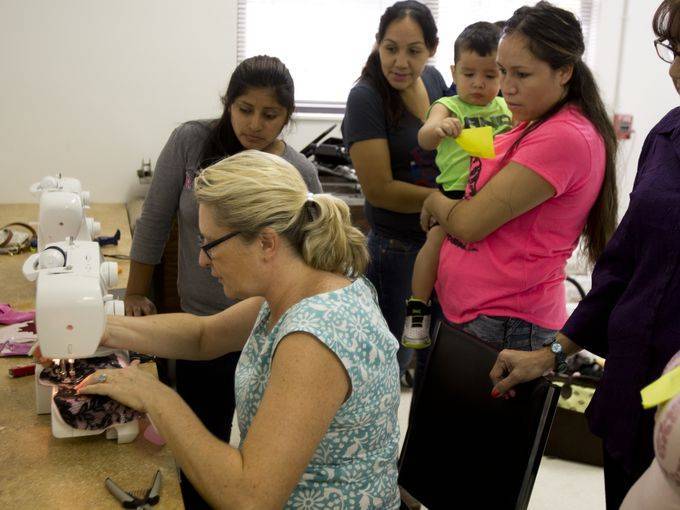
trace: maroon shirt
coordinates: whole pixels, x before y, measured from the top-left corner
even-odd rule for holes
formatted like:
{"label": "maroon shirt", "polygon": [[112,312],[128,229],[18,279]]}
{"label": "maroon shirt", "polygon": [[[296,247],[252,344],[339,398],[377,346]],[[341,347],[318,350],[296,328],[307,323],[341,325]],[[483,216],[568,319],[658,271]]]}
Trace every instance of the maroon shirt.
{"label": "maroon shirt", "polygon": [[665,365],[680,348],[680,108],[675,108],[660,121],[649,134],[643,146],[629,207],[618,228],[594,268],[591,290],[566,323],[562,332],[577,344],[607,359],[603,378],[587,411],[591,430],[603,439],[605,447],[611,456],[622,461],[630,473],[646,468],[653,458],[653,410],[643,411],[639,390],[660,376]]}

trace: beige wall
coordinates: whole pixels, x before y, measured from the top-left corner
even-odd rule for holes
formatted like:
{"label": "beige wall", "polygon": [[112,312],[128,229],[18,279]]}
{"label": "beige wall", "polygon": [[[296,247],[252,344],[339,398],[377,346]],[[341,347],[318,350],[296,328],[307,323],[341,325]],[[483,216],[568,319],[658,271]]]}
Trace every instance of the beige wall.
{"label": "beige wall", "polygon": [[[0,173],[4,178],[0,187],[0,203],[33,201],[26,187],[43,176],[58,171],[81,179],[97,202],[121,202],[136,191],[136,171],[142,158],[151,158],[154,163],[171,130],[184,120],[214,116],[220,113],[219,98],[236,63],[236,0],[201,0],[191,3],[180,0],[72,0],[57,2],[46,0],[0,0]],[[621,144],[620,178],[624,208],[642,143],[647,132],[660,117],[679,102],[667,74],[667,66],[657,58],[652,45],[651,16],[660,0],[600,0],[594,70],[609,110],[634,114],[634,138]],[[299,149],[338,118],[297,118],[285,135],[291,145]]]}
{"label": "beige wall", "polygon": [[236,0],[200,0],[193,2],[178,0],[69,0],[56,2],[49,0],[1,0],[0,6],[0,172],[3,178],[0,188],[0,203],[33,201],[27,190],[30,183],[57,171],[81,179],[95,202],[123,202],[136,185],[136,171],[143,157],[155,160],[172,129],[186,119],[214,116],[220,109],[219,97],[235,64]]}

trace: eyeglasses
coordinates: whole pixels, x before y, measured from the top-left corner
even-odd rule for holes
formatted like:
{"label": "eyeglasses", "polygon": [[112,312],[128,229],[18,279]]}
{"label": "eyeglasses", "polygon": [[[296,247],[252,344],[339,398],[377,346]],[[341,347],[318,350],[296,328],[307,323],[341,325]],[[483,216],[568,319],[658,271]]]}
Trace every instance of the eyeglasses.
{"label": "eyeglasses", "polygon": [[672,44],[666,42],[662,39],[655,39],[654,44],[657,54],[664,62],[672,64],[678,55]]}
{"label": "eyeglasses", "polygon": [[[240,233],[240,231],[236,231],[227,234],[215,240],[205,244],[201,244],[200,248],[212,262],[212,256],[210,251],[218,245],[234,237]],[[201,243],[203,242],[203,238],[199,235],[199,242]]]}

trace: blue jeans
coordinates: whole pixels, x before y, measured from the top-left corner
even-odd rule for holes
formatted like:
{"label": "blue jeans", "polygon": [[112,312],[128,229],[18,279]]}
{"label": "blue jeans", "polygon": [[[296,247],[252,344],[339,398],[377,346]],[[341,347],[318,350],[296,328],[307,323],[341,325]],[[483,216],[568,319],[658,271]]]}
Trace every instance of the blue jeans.
{"label": "blue jeans", "polygon": [[556,335],[556,330],[548,329],[518,318],[480,315],[475,319],[461,325],[463,330],[485,341],[500,350],[507,349],[530,351],[541,349],[546,341],[554,339]]}
{"label": "blue jeans", "polygon": [[[406,300],[411,296],[411,284],[414,264],[417,255],[424,242],[417,241],[409,242],[382,237],[372,231],[368,234],[368,246],[370,261],[366,275],[376,289],[380,308],[390,330],[397,340],[401,341],[405,319],[406,309]],[[408,349],[400,345],[397,355],[401,375],[410,363],[413,354],[412,349]]]}
{"label": "blue jeans", "polygon": [[[557,331],[539,326],[518,318],[481,315],[469,322],[458,325],[464,330],[499,349],[511,349],[529,351],[541,349],[547,341],[555,338]],[[427,348],[418,351],[417,358],[417,364],[414,391],[415,395],[419,386],[419,380],[424,371],[432,348]],[[441,321],[443,316],[437,303],[433,308],[433,324],[437,316]]]}

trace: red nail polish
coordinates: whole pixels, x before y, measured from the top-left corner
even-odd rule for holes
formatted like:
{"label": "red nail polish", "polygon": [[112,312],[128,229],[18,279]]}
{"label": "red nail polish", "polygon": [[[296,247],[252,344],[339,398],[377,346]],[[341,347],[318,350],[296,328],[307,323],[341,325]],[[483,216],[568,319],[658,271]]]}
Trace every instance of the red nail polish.
{"label": "red nail polish", "polygon": [[496,389],[493,389],[491,393],[492,398],[498,398],[500,396],[500,392]]}

